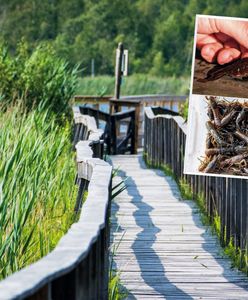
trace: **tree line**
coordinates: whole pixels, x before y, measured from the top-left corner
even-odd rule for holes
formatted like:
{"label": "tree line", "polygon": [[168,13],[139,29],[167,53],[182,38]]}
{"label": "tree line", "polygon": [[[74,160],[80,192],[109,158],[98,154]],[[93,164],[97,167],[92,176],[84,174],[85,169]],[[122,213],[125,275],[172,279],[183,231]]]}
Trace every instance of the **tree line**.
{"label": "tree line", "polygon": [[71,65],[80,64],[82,75],[90,74],[92,58],[95,63],[95,70],[97,74],[113,74],[115,61],[115,49],[119,41],[123,42],[125,47],[129,49],[130,73],[145,73],[158,76],[171,75],[188,75],[190,71],[192,52],[195,14],[207,14],[248,17],[248,2],[244,0],[221,0],[217,1],[211,0],[98,0],[0,0],[0,39],[8,44],[10,51],[15,52],[18,42],[22,37],[28,42],[31,49],[41,42],[51,43],[61,57],[66,58]]}

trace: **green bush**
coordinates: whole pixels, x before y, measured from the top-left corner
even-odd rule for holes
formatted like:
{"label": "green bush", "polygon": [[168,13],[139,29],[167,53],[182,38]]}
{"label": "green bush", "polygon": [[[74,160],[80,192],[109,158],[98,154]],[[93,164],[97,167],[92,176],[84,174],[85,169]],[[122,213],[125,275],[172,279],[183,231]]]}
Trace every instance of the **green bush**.
{"label": "green bush", "polygon": [[66,62],[58,57],[52,47],[47,44],[42,44],[32,51],[28,50],[28,45],[22,41],[15,56],[10,53],[4,44],[0,45],[0,194],[0,280],[5,277],[37,260],[51,251],[56,245],[58,241],[78,217],[74,212],[76,196],[74,155],[71,145],[71,124],[63,115],[69,111],[69,104],[77,84],[76,69],[70,71]]}
{"label": "green bush", "polygon": [[19,45],[15,57],[12,56],[7,49],[6,45],[0,45],[0,79],[1,83],[0,90],[0,100],[5,107],[11,103],[15,103],[20,100],[24,109],[30,110],[35,107],[45,109],[49,107],[52,111],[59,113],[67,111],[70,100],[74,93],[77,83],[77,68],[70,70],[67,63],[62,59],[57,56],[55,50],[48,44],[41,44],[31,52],[28,51],[28,45],[22,41]]}

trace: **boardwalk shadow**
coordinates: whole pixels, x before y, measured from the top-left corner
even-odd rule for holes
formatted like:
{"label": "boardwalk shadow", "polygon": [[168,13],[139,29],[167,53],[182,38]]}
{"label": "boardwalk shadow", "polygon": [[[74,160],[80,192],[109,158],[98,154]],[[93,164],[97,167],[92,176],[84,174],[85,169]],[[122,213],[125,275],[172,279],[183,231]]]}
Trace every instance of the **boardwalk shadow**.
{"label": "boardwalk shadow", "polygon": [[[154,244],[157,238],[157,234],[161,231],[152,220],[150,213],[154,208],[145,202],[136,185],[132,177],[128,177],[127,190],[128,195],[132,197],[131,203],[134,204],[137,208],[133,214],[137,226],[142,229],[136,236],[136,238],[131,247],[134,253],[141,272],[141,275],[146,285],[151,287],[156,293],[161,295],[166,299],[183,299],[188,300],[193,298],[173,284],[166,276],[166,271],[159,257],[153,247]],[[127,174],[123,171],[119,171],[119,175],[123,178],[127,177]],[[151,272],[154,273],[154,270],[151,271],[151,266],[156,268],[155,276],[151,276]],[[130,292],[128,299],[136,299]],[[177,298],[173,297],[172,295],[177,295]],[[152,300],[152,294],[148,293],[151,297]],[[166,290],[168,290],[168,296],[166,291]],[[143,163],[141,160],[143,168]]]}
{"label": "boardwalk shadow", "polygon": [[[136,238],[131,246],[141,272],[140,274],[145,284],[151,288],[149,295],[145,294],[146,291],[141,291],[142,285],[139,287],[137,282],[137,288],[140,288],[141,294],[148,296],[152,299],[154,294],[160,295],[166,299],[194,299],[179,287],[186,284],[181,283],[174,283],[170,281],[171,273],[169,275],[166,269],[167,267],[161,260],[159,255],[163,256],[163,251],[162,247],[157,252],[153,249],[158,235],[161,230],[152,220],[151,213],[154,208],[145,201],[139,190],[133,178],[129,177],[127,185],[128,185],[127,192],[131,199],[131,202],[136,208],[133,214],[137,227],[141,231],[137,233]],[[221,253],[221,249],[217,239],[208,232],[204,231],[203,234],[199,233],[199,237],[203,240],[192,245],[192,264],[197,265],[200,267],[198,272],[205,275],[200,279],[196,283],[199,289],[197,293],[211,297],[215,297],[215,292],[217,298],[221,299],[225,299],[225,289],[222,284],[232,283],[233,291],[238,287],[242,295],[236,298],[232,293],[228,299],[248,299],[241,291],[248,291],[248,282],[244,276],[239,277],[240,273],[235,270],[231,270],[231,266],[230,261],[224,258]],[[192,209],[192,214],[193,226],[199,229],[205,230],[205,227],[202,225],[196,204],[192,201],[182,201]],[[179,190],[175,185],[174,180],[164,176],[162,170],[150,169],[154,175],[164,179],[169,185],[174,196],[180,200],[180,194]],[[140,168],[147,169],[147,168],[141,156],[139,162]],[[197,252],[200,251],[196,249],[202,249],[205,253],[205,257],[198,257]],[[128,175],[124,171],[120,171],[118,175],[124,178]],[[131,291],[127,299],[135,299]],[[208,285],[209,283],[214,290],[207,290]],[[115,204],[115,210],[119,210],[118,204]],[[186,278],[188,276],[189,280],[193,276],[185,274]],[[211,267],[211,263],[215,263],[215,267]],[[222,281],[215,282],[215,278]],[[153,271],[154,276],[150,276]],[[132,269],[131,262],[129,267]],[[203,278],[208,279],[205,282]],[[207,265],[210,261],[210,266]],[[166,195],[164,200],[166,201]],[[177,219],[179,216],[175,216]]]}
{"label": "boardwalk shadow", "polygon": [[[217,237],[212,234],[210,226],[205,232],[200,235],[203,239],[201,246],[204,251],[215,261],[216,265],[222,269],[222,272],[219,274],[226,280],[222,282],[232,283],[235,291],[235,286],[241,289],[240,291],[248,292],[248,278],[238,270],[233,268],[230,260],[224,254],[219,241]],[[183,200],[183,203],[187,204],[192,210],[192,219],[194,224],[197,228],[205,230],[206,228],[202,223],[199,210],[196,203],[192,200]],[[167,182],[171,185],[171,189],[173,194],[177,199],[181,199],[181,195],[179,189],[175,188],[174,184],[170,184],[175,181],[170,177],[168,181],[162,171],[158,169],[151,169],[157,176],[164,177]],[[248,294],[244,297],[243,293],[239,298],[239,295],[235,296],[229,295],[227,299],[244,299],[248,299]],[[141,155],[139,161],[140,167],[143,169],[148,169]],[[195,259],[198,260],[199,258],[199,264],[204,268],[211,269],[211,266],[209,267],[203,263],[201,261],[200,257]],[[220,293],[219,296],[221,298],[226,296]],[[225,293],[225,289],[222,288],[222,292]],[[219,291],[216,290],[216,296]],[[206,282],[202,282],[203,285]],[[218,284],[216,286],[217,289]]]}

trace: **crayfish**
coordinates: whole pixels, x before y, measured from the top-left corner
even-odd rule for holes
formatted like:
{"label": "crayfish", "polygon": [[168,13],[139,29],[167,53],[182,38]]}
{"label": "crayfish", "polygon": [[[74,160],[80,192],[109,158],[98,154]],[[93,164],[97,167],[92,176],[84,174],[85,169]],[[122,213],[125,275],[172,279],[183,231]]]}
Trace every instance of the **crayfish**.
{"label": "crayfish", "polygon": [[205,123],[208,131],[206,142],[205,156],[199,167],[199,171],[207,173],[225,174],[247,176],[248,166],[248,103],[242,103],[238,101],[229,102],[229,101],[212,96],[206,96],[208,106],[207,109],[207,113],[209,120]]}

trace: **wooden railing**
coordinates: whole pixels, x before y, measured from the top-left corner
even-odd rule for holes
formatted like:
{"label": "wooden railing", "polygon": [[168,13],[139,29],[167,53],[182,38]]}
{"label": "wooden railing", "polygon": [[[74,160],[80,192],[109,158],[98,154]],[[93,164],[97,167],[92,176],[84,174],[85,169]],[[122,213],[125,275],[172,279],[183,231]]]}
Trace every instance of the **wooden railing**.
{"label": "wooden railing", "polygon": [[[137,114],[136,109],[130,109],[126,111],[119,111],[111,113],[107,113],[87,106],[78,106],[77,108],[82,114],[94,117],[98,126],[99,126],[101,120],[105,123],[104,128],[102,136],[103,140],[107,147],[107,154],[122,154],[129,153],[133,154],[137,153],[137,143],[136,145],[138,131],[135,127],[135,122]],[[124,133],[121,130],[121,126],[125,127]]]}
{"label": "wooden railing", "polygon": [[[75,128],[74,145],[76,149],[77,171],[77,183],[79,186],[76,209],[78,211],[81,206],[82,208],[78,222],[74,223],[52,252],[35,263],[17,272],[0,282],[0,299],[58,300],[104,299],[108,299],[108,291],[109,225],[112,167],[99,158],[91,158],[95,156],[101,157],[102,153],[101,132],[97,128],[93,118],[88,116],[82,116],[76,108],[74,112]],[[82,207],[83,194],[86,189],[88,194],[85,202]]]}
{"label": "wooden railing", "polygon": [[145,111],[144,151],[146,159],[154,166],[158,166],[166,165],[170,167],[178,179],[184,179],[191,187],[194,199],[202,193],[205,200],[204,204],[206,212],[212,220],[218,215],[220,219],[221,233],[221,241],[223,246],[227,246],[231,240],[236,249],[241,249],[242,253],[247,255],[248,235],[248,179],[236,179],[232,178],[216,177],[193,175],[183,175],[183,164],[185,147],[185,143],[187,131],[187,126],[182,118],[162,109],[154,109],[147,107]]}
{"label": "wooden railing", "polygon": [[144,123],[144,107],[151,106],[158,106],[162,107],[179,112],[182,106],[186,102],[187,96],[158,95],[144,95],[126,96],[122,96],[117,100],[110,96],[96,96],[78,95],[74,97],[74,101],[79,104],[91,104],[95,109],[100,110],[102,105],[106,105],[108,110],[106,111],[109,113],[113,113],[113,107],[118,106],[119,111],[135,108],[136,114],[135,126],[138,138],[135,139],[137,146],[141,147],[143,145]]}
{"label": "wooden railing", "polygon": [[73,145],[75,149],[77,143],[85,140],[90,141],[90,146],[93,152],[93,157],[99,158],[103,159],[103,134],[104,134],[103,130],[99,129],[97,125],[98,125],[95,118],[89,115],[83,115],[80,111],[79,107],[73,107],[74,122]]}
{"label": "wooden railing", "polygon": [[[160,94],[162,95],[143,95],[125,96],[121,96],[117,101],[119,100],[124,101],[139,101],[144,107],[149,106],[159,106],[163,107],[166,106],[166,108],[173,109],[177,111],[181,110],[180,109],[180,106],[184,103],[187,98],[187,96],[180,96],[166,95]],[[81,95],[77,95],[73,98],[75,102],[80,104],[89,103],[95,105],[96,109],[97,107],[98,109],[100,104],[109,104],[109,101],[114,100],[116,100],[111,96],[103,96]]]}

